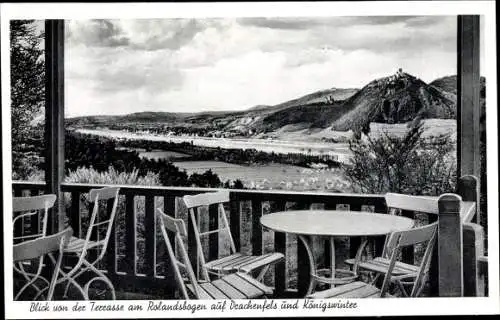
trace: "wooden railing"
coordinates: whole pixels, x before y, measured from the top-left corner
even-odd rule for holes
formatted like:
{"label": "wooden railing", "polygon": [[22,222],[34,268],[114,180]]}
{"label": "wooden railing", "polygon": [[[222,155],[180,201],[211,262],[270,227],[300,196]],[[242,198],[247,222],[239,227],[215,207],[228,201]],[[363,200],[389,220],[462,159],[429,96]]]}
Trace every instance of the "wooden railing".
{"label": "wooden railing", "polygon": [[[156,209],[160,207],[168,215],[182,216],[185,209],[179,198],[187,194],[195,194],[217,190],[206,188],[131,186],[124,185],[119,187],[121,198],[111,242],[108,247],[106,263],[103,267],[117,288],[129,292],[140,292],[164,299],[175,299],[176,285],[166,257],[155,221]],[[291,209],[301,209],[316,208],[357,210],[387,213],[384,195],[280,191],[230,190],[229,221],[237,250],[243,250],[256,255],[272,250],[286,254],[286,261],[275,265],[274,280],[275,293],[277,297],[303,296],[309,280],[307,257],[304,246],[286,234],[263,230],[259,218],[266,213]],[[451,244],[463,247],[464,251],[448,254],[446,260],[439,257],[439,249],[435,253],[430,273],[430,296],[441,294],[447,296],[464,295],[482,295],[481,279],[477,262],[482,256],[482,228],[477,225],[469,225],[475,215],[476,205],[460,201],[459,195],[452,199],[447,199],[447,206],[440,202],[440,212],[438,216],[424,218],[425,222],[440,220],[440,235],[438,241],[442,244],[435,247],[442,250]],[[67,216],[75,234],[80,236],[85,230],[85,198],[90,189],[103,187],[105,185],[64,183],[61,187],[65,198]],[[25,182],[13,182],[14,196],[24,196],[42,194],[45,187],[45,183]],[[205,244],[209,260],[219,256],[219,239],[211,236]],[[296,288],[288,288],[287,270],[293,260],[297,262]],[[346,255],[353,257],[361,240],[351,237],[346,248]],[[209,209],[207,222],[209,226],[216,226],[218,222],[217,211]],[[188,250],[194,252],[195,240],[188,220]],[[384,238],[374,238],[374,254],[381,254]],[[404,262],[412,263],[416,257],[414,248],[403,254]],[[413,212],[404,211],[402,215],[423,220]],[[474,193],[467,193],[469,180],[465,180],[462,192],[466,196]],[[459,260],[462,267],[457,271],[451,264]],[[264,241],[264,235],[268,235],[273,233],[271,241]],[[448,277],[458,272],[464,276]],[[473,251],[470,243],[476,243]],[[331,260],[326,256],[324,262]],[[329,250],[323,250],[327,256]],[[458,221],[454,216],[459,215]]]}

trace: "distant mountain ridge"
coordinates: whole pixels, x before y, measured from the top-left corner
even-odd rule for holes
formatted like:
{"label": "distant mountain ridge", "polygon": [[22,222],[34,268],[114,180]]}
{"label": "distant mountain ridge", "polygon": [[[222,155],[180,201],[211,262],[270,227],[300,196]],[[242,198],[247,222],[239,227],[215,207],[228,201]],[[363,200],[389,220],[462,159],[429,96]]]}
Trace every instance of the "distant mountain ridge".
{"label": "distant mountain ridge", "polygon": [[425,119],[429,118],[452,119],[456,117],[456,101],[451,97],[443,93],[434,87],[427,84],[414,76],[404,72],[400,69],[396,74],[386,77],[374,80],[361,89],[353,96],[345,101],[343,105],[344,114],[339,118],[330,123],[333,130],[344,131],[365,128],[371,122],[394,123],[404,123],[418,118]]}
{"label": "distant mountain ridge", "polygon": [[[425,119],[433,118],[444,119],[456,119],[456,76],[448,76],[437,79],[428,84],[414,76],[399,70],[395,74],[374,80],[360,89],[350,88],[332,88],[318,91],[275,105],[260,105],[241,111],[224,111],[191,113],[141,112],[120,116],[91,116],[66,119],[67,123],[74,126],[107,126],[112,124],[135,125],[160,125],[166,127],[175,126],[205,128],[207,132],[216,132],[234,136],[260,136],[280,130],[302,130],[306,135],[308,131],[328,129],[338,131],[360,130],[368,127],[370,122],[391,123],[404,123],[418,118]],[[484,89],[484,77],[480,82]]]}

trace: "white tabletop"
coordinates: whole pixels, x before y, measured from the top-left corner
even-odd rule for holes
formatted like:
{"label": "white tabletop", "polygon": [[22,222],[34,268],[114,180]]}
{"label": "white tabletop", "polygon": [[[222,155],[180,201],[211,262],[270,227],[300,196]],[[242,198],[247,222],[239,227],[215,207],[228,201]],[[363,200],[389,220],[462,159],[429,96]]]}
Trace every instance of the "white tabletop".
{"label": "white tabletop", "polygon": [[414,220],[404,217],[386,214],[380,214],[368,212],[333,210],[292,210],[288,211],[272,213],[261,217],[261,224],[269,229],[280,232],[304,235],[329,236],[367,236],[384,235],[396,231],[401,231],[411,229],[414,224]]}

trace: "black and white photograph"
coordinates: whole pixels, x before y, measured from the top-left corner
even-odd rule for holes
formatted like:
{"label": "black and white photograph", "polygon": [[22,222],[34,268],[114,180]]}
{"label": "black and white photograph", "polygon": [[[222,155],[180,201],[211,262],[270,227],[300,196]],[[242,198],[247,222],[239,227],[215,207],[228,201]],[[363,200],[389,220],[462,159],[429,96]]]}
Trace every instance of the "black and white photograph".
{"label": "black and white photograph", "polygon": [[218,317],[264,315],[309,316],[421,314],[500,313],[498,274],[498,184],[495,5],[493,1],[466,1],[406,2],[371,1],[363,4],[331,3],[245,3],[123,4],[84,4],[65,4],[58,13],[55,4],[2,4],[2,136],[3,148],[5,300],[9,317],[34,319],[72,317]]}

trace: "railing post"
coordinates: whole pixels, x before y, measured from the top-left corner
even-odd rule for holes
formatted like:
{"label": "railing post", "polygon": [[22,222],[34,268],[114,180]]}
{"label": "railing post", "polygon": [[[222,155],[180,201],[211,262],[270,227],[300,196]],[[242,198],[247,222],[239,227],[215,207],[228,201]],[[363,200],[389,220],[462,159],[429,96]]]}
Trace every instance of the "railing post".
{"label": "railing post", "polygon": [[439,297],[459,297],[463,296],[463,272],[462,229],[462,224],[460,216],[461,201],[461,197],[455,194],[444,194],[439,197],[438,204],[439,209],[438,226],[438,244],[437,242],[438,251]]}
{"label": "railing post", "polygon": [[[165,279],[167,283],[167,288],[165,288],[165,295],[169,298],[175,298],[176,288],[176,281],[173,267],[172,262],[168,257],[165,249],[166,260],[167,260],[164,266]],[[176,219],[176,198],[173,196],[164,196],[164,213]],[[175,242],[175,233],[168,230],[167,231],[170,243],[175,252],[176,245]]]}
{"label": "railing post", "polygon": [[[300,241],[297,236],[297,285],[298,293],[300,297],[304,296],[307,291],[310,280],[310,276],[311,270],[308,261],[308,257],[306,249],[302,241]],[[298,210],[306,210],[311,207],[311,203],[308,202],[298,203]]]}
{"label": "railing post", "polygon": [[258,199],[254,199],[251,201],[252,211],[252,255],[262,255],[262,245],[263,241],[262,236],[263,236],[262,227],[260,223],[260,220],[263,214],[262,209],[262,202]]}
{"label": "railing post", "polygon": [[156,231],[155,222],[155,197],[148,195],[145,198],[145,212],[144,225],[145,235],[144,233],[145,241],[145,259],[144,263],[146,276],[151,278],[154,277],[155,271],[155,229]]}
{"label": "railing post", "polygon": [[[214,233],[209,235],[209,239],[208,250],[209,248],[208,256],[208,260],[210,261],[218,259],[219,251],[219,237],[218,233]],[[209,206],[209,230],[216,230],[219,226],[219,209],[218,204],[213,204]]]}
{"label": "railing post", "polygon": [[239,200],[234,198],[234,192],[230,192],[230,229],[233,239],[235,246],[236,251],[239,251],[241,248],[241,243],[240,222],[241,224],[240,204]]}
{"label": "railing post", "polygon": [[463,263],[464,271],[463,269],[464,287],[464,296],[470,297],[479,296],[484,296],[485,292],[484,286],[485,286],[483,275],[480,272],[478,265],[478,258],[484,255],[484,249],[483,228],[477,224],[471,223],[465,223],[463,226]]}
{"label": "railing post", "polygon": [[125,268],[127,275],[134,276],[136,275],[136,241],[137,238],[136,227],[135,206],[134,195],[128,192],[125,197],[125,237],[124,235],[125,243],[125,258],[124,262]]}
{"label": "railing post", "polygon": [[[116,245],[116,216],[115,220],[111,227],[110,237],[106,254],[107,254],[106,260],[108,276],[112,282],[116,277],[116,265],[117,267],[116,258],[116,254],[117,250]],[[114,199],[107,199],[107,215],[106,219],[109,219],[113,208]]]}
{"label": "railing post", "polygon": [[[275,296],[282,297],[286,288],[286,265],[284,260],[275,264]],[[274,240],[275,252],[282,253],[286,256],[286,234],[279,232],[274,232]],[[276,202],[276,211],[280,212],[281,211],[285,211],[286,207],[286,201],[280,201],[282,200]]]}

